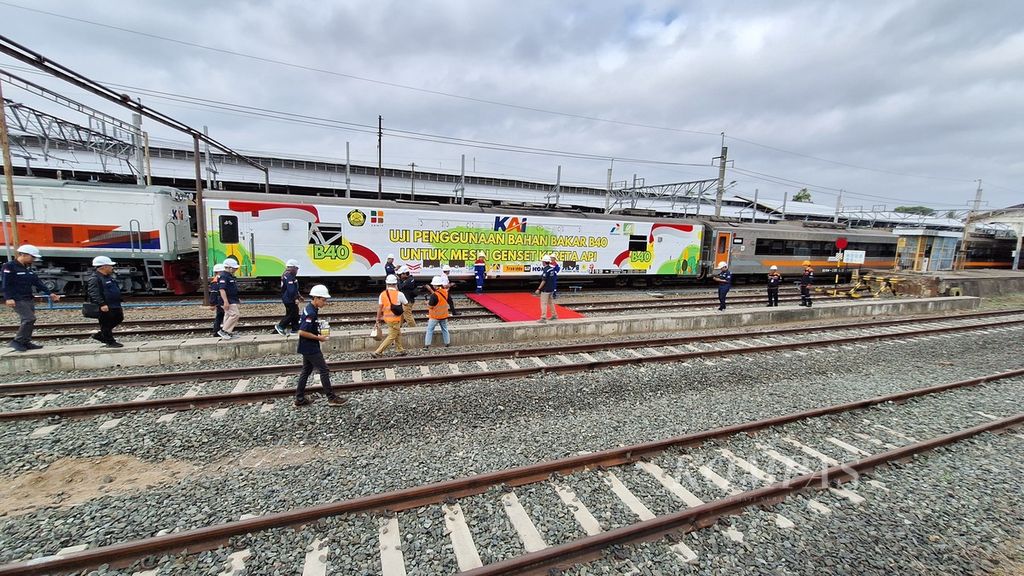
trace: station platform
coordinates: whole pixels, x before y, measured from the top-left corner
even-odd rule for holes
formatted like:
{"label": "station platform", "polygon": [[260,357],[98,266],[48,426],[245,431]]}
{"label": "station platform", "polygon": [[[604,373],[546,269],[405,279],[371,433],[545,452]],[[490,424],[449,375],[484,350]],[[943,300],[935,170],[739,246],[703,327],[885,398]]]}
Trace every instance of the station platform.
{"label": "station platform", "polygon": [[[778,325],[793,322],[924,314],[965,312],[979,308],[980,299],[973,297],[944,297],[879,300],[850,300],[815,303],[813,309],[794,306],[770,308],[736,308],[717,313],[706,310],[608,316],[552,321],[545,324],[521,322],[460,324],[457,317],[449,322],[453,346],[501,344],[512,342],[538,342],[642,334],[684,333],[688,331],[732,328],[742,330],[750,326]],[[230,360],[296,354],[297,337],[284,338],[278,335],[250,335],[228,341],[212,338],[168,339],[142,343],[126,342],[124,348],[109,349],[93,344],[47,346],[40,350],[19,353],[5,347],[0,353],[0,364],[7,373],[39,373],[65,370],[164,365],[206,361],[212,367],[230,368]],[[328,354],[365,353],[375,350],[379,342],[369,336],[367,329],[334,332],[321,349]],[[423,347],[424,327],[403,329],[403,345],[410,350],[419,350]],[[435,345],[440,342],[440,334],[435,334]]]}

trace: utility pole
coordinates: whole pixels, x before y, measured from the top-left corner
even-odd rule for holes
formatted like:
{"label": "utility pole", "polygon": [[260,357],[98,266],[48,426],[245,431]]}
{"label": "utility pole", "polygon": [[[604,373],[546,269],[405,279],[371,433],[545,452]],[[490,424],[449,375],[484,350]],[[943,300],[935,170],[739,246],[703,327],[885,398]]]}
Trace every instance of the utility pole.
{"label": "utility pole", "polygon": [[143,139],[145,163],[145,182],[147,186],[152,184],[152,176],[151,157],[150,153],[148,132],[143,132],[142,135]]}
{"label": "utility pole", "polygon": [[964,269],[967,261],[968,232],[970,223],[973,216],[980,206],[982,195],[982,179],[977,179],[978,184],[974,201],[973,206],[968,212],[965,219],[963,232],[961,241],[960,260],[959,265],[955,267],[959,269]]}
{"label": "utility pole", "polygon": [[788,193],[784,193],[783,201],[781,210],[782,220],[784,221],[786,218],[786,210],[788,195]]}
{"label": "utility pole", "polygon": [[[203,278],[209,278],[210,270],[208,264],[207,249],[206,223],[203,201],[203,182],[201,174],[200,153],[200,138],[198,132],[193,135],[194,151],[194,163],[196,196],[195,198],[197,221],[198,248],[199,268]],[[204,305],[209,305],[210,299],[208,290],[202,290]]]}
{"label": "utility pole", "polygon": [[834,223],[838,223],[840,213],[842,209],[842,204],[843,190],[840,190],[837,198],[835,212],[833,220]]}
{"label": "utility pole", "polygon": [[132,135],[132,142],[135,153],[135,159],[137,175],[136,176],[137,184],[142,185],[146,184],[145,167],[144,165],[145,159],[142,134],[142,115],[137,112],[133,112],[132,118],[135,129]]}
{"label": "utility pole", "polygon": [[[212,171],[212,167],[210,153],[210,147],[208,142],[204,142],[204,152],[206,175],[206,189],[213,189]],[[204,135],[208,136],[208,127],[204,124],[203,129]]]}
{"label": "utility pole", "polygon": [[715,158],[719,160],[719,175],[716,193],[715,217],[720,217],[721,213],[721,207],[723,199],[725,187],[725,181],[727,157],[727,153],[728,149],[725,145],[725,136],[723,131],[721,134],[722,140],[720,156]]}
{"label": "utility pole", "polygon": [[0,81],[0,148],[2,148],[2,155],[6,186],[7,194],[7,212],[10,217],[11,240],[10,245],[17,247],[20,243],[19,233],[17,223],[17,206],[14,195],[13,172],[8,131],[8,127],[6,122],[5,109],[2,88],[3,81]]}
{"label": "utility pole", "polygon": [[380,114],[378,117],[378,173],[377,171],[378,179],[378,200],[382,200],[382,117]]}
{"label": "utility pole", "polygon": [[411,168],[411,200],[415,202],[415,169],[416,165],[414,162],[410,164]]}
{"label": "utility pole", "polygon": [[614,159],[611,159],[610,166],[607,171],[607,182],[606,187],[605,206],[604,213],[606,214],[610,212],[610,199],[612,187],[612,178],[614,163]]}
{"label": "utility pole", "polygon": [[461,154],[461,161],[460,178],[454,190],[455,194],[455,199],[457,204],[464,204],[465,174],[465,154]]}
{"label": "utility pole", "polygon": [[346,193],[346,198],[351,198],[351,189],[350,166],[350,145],[348,141],[346,143],[346,164],[345,171]]}
{"label": "utility pole", "polygon": [[557,208],[560,202],[560,187],[562,166],[558,164],[557,169],[556,178],[556,182],[554,190],[555,200],[555,207]]}
{"label": "utility pole", "polygon": [[756,218],[758,202],[758,195],[759,191],[756,187],[755,190],[753,205],[753,211],[751,223],[756,223]]}

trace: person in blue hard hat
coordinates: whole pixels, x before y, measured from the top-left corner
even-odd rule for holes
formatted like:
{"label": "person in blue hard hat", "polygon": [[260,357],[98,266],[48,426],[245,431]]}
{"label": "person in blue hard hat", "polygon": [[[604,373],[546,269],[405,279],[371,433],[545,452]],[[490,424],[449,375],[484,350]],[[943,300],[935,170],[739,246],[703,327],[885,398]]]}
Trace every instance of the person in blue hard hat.
{"label": "person in blue hard hat", "polygon": [[298,331],[299,342],[296,350],[302,357],[302,369],[297,382],[295,401],[295,406],[304,406],[310,403],[305,393],[307,382],[313,371],[319,372],[321,383],[330,406],[339,406],[345,404],[346,400],[337,396],[332,387],[330,379],[330,371],[321,350],[321,343],[329,340],[329,326],[318,319],[318,313],[327,303],[331,296],[324,285],[316,285],[309,291],[310,301],[305,307],[301,316]]}
{"label": "person in blue hard hat", "polygon": [[298,302],[302,301],[297,275],[300,263],[293,259],[287,261],[285,271],[281,278],[281,284],[280,289],[282,302],[285,308],[285,316],[275,325],[275,329],[278,334],[285,335],[296,332],[299,327],[299,315]]}
{"label": "person in blue hard hat", "polygon": [[115,262],[105,256],[96,256],[92,262],[95,272],[86,282],[86,289],[88,301],[99,306],[99,331],[93,334],[92,338],[102,343],[109,348],[120,348],[124,345],[114,340],[113,329],[123,322],[123,314],[120,287],[113,273]]}
{"label": "person in blue hard hat", "polygon": [[49,297],[52,302],[60,301],[60,296],[51,292],[38,277],[32,265],[37,260],[42,260],[40,250],[31,244],[26,244],[17,248],[15,258],[2,266],[2,288],[5,305],[15,311],[19,318],[19,328],[9,346],[15,350],[21,352],[43,348],[31,341],[36,319],[33,290],[37,290]]}

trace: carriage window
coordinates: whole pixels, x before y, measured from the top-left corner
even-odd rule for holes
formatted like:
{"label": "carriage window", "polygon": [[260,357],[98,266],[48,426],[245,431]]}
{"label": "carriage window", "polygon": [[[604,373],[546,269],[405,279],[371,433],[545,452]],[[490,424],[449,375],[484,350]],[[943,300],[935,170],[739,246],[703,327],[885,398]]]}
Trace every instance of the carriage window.
{"label": "carriage window", "polygon": [[56,226],[51,228],[52,234],[53,243],[66,244],[73,243],[72,227]]}
{"label": "carriage window", "polygon": [[235,244],[239,242],[238,217],[231,215],[221,215],[219,218],[219,233],[221,244]]}
{"label": "carriage window", "polygon": [[[21,202],[15,202],[15,216],[22,216],[22,207]],[[9,205],[6,201],[3,201],[2,207],[4,216],[10,216]]]}

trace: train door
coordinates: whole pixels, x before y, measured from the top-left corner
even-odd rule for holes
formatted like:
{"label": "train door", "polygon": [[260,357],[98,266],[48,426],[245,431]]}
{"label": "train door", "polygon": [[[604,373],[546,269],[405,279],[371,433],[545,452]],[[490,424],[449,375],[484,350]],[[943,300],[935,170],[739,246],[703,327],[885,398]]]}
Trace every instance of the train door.
{"label": "train door", "polygon": [[732,240],[735,233],[719,231],[715,233],[714,247],[712,251],[714,255],[712,264],[712,268],[717,267],[719,263],[723,262],[730,263]]}

